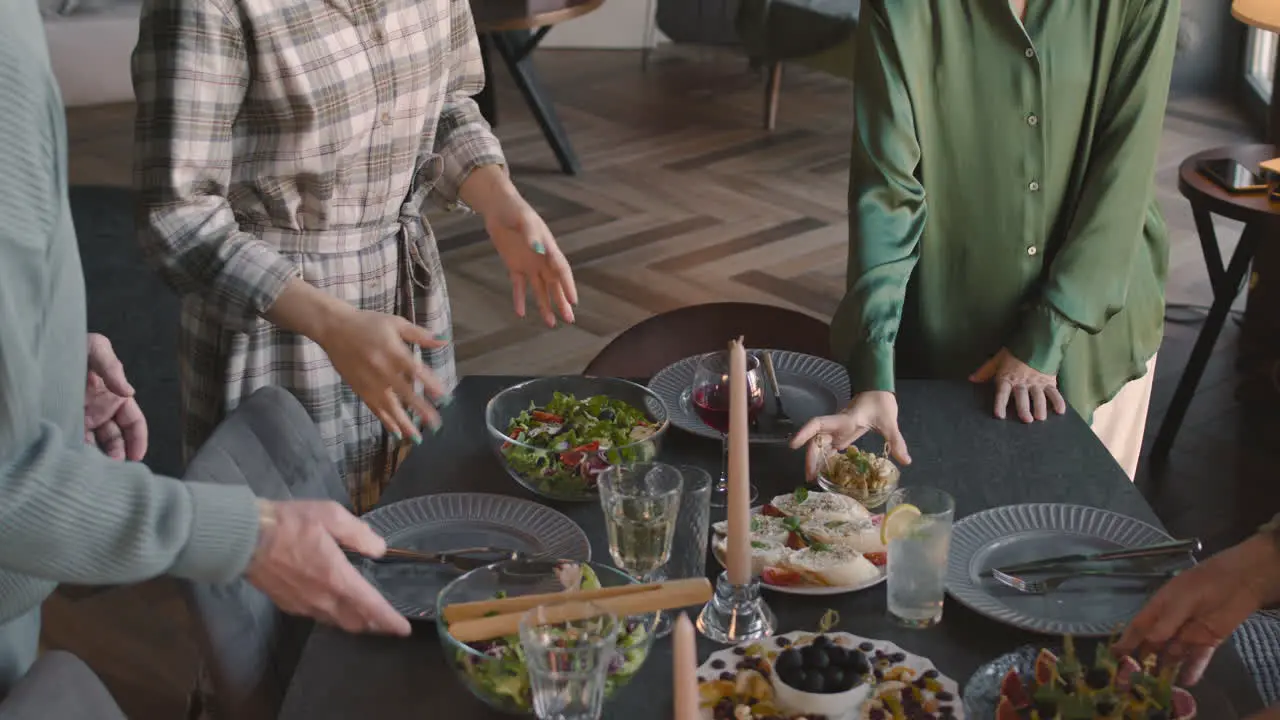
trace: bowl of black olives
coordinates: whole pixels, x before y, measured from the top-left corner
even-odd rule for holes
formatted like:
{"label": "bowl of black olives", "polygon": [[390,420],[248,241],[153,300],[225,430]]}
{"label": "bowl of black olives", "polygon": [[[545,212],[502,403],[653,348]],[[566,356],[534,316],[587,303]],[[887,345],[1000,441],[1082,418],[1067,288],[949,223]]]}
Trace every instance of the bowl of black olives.
{"label": "bowl of black olives", "polygon": [[805,639],[799,639],[788,648],[779,653],[774,662],[773,684],[779,704],[799,712],[822,715],[833,720],[854,717],[873,688],[874,678],[870,664],[863,652],[839,634],[821,634]]}

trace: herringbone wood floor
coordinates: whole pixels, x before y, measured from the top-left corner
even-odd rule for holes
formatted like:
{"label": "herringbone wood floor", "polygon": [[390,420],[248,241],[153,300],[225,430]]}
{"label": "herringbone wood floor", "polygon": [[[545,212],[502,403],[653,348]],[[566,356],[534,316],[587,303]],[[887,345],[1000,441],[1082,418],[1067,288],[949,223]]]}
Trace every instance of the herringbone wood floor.
{"label": "herringbone wood floor", "polygon": [[[507,279],[476,218],[462,216],[434,219],[448,275],[462,373],[576,373],[615,333],[653,314],[688,304],[729,299],[781,304],[827,319],[844,290],[846,178],[850,132],[850,86],[842,81],[800,70],[787,70],[778,129],[771,135],[760,130],[761,83],[740,58],[725,52],[677,48],[660,51],[648,72],[642,72],[637,52],[542,51],[536,60],[585,169],[580,177],[563,176],[507,78],[499,73],[501,135],[518,185],[545,217],[574,265],[581,296],[577,325],[550,330],[513,316]],[[141,720],[178,717],[196,655],[186,636],[186,617],[167,583],[159,581],[77,600],[65,593],[47,603],[46,644],[78,652],[105,678],[131,717]],[[1203,148],[1249,140],[1249,131],[1228,104],[1209,100],[1181,99],[1172,102],[1162,143],[1158,191],[1174,232],[1169,301],[1204,306],[1211,298],[1189,208],[1176,191],[1176,168],[1182,158]],[[1175,532],[1198,532],[1218,548],[1234,540],[1276,504],[1250,502],[1252,484],[1203,494],[1202,454],[1179,455],[1186,479],[1152,491],[1152,500]],[[129,185],[132,106],[124,105],[70,111],[71,179],[74,184]],[[1233,411],[1230,359],[1214,362],[1188,421],[1189,436],[1197,426],[1221,427]],[[1152,418],[1160,418],[1197,328],[1171,324],[1159,368]],[[1233,245],[1240,228],[1222,224],[1223,244]],[[1219,432],[1206,439],[1220,449],[1235,442]],[[1226,513],[1204,524],[1206,501]]]}

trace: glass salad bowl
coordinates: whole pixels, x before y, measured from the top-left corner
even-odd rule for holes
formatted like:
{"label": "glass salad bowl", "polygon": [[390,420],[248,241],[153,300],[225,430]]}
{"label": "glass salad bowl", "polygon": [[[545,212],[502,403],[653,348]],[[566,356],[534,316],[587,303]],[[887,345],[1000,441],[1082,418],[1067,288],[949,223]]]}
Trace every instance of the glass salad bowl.
{"label": "glass salad bowl", "polygon": [[[533,716],[534,712],[532,692],[518,635],[483,642],[466,644],[453,638],[443,617],[446,605],[550,592],[573,588],[592,589],[633,584],[635,580],[621,571],[606,565],[588,562],[532,560],[511,560],[474,570],[454,580],[441,591],[437,600],[437,627],[447,662],[454,670],[460,681],[471,693],[491,707],[503,712]],[[606,702],[638,673],[649,654],[653,643],[656,613],[625,618],[617,638],[615,654],[609,664],[605,692]]]}
{"label": "glass salad bowl", "polygon": [[873,510],[884,505],[899,485],[901,472],[888,455],[887,447],[883,455],[863,450],[851,444],[845,451],[836,451],[826,447],[823,452],[823,460],[819,467],[817,483],[823,490],[841,494],[854,498],[867,508]]}
{"label": "glass salad bowl", "polygon": [[646,387],[621,379],[580,376],[555,376],[519,383],[494,396],[486,406],[485,415],[488,442],[510,476],[529,490],[548,499],[564,501],[595,501],[598,476],[611,466],[654,460],[669,425],[668,413],[660,398]]}

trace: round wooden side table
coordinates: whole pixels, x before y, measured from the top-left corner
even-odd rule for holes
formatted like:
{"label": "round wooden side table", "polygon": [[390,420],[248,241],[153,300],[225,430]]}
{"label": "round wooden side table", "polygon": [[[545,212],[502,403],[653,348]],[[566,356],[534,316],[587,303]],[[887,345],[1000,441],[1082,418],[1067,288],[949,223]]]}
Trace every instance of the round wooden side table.
{"label": "round wooden side table", "polygon": [[[1223,147],[1196,153],[1183,161],[1179,169],[1179,191],[1190,201],[1213,292],[1213,301],[1152,447],[1151,460],[1161,462],[1167,458],[1232,305],[1244,284],[1250,266],[1263,242],[1280,239],[1280,204],[1269,200],[1267,193],[1229,193],[1199,171],[1200,161],[1227,158],[1233,159],[1248,168],[1256,170],[1261,162],[1277,157],[1280,152],[1275,145],[1261,144]],[[1245,227],[1229,262],[1224,266],[1213,223],[1215,215],[1243,222]]]}
{"label": "round wooden side table", "polygon": [[553,25],[590,13],[600,7],[604,0],[471,0],[470,4],[480,43],[485,73],[485,89],[475,98],[482,113],[492,126],[497,126],[497,110],[494,92],[491,56],[495,51],[506,66],[546,138],[564,173],[575,176],[580,170],[580,165],[552,104],[536,75],[530,56]]}

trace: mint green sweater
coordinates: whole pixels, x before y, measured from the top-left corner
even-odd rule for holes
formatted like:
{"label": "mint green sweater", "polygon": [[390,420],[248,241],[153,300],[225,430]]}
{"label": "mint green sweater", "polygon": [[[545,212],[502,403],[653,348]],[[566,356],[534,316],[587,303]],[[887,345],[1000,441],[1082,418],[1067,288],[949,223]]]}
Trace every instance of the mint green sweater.
{"label": "mint green sweater", "polygon": [[65,114],[50,64],[37,4],[28,0],[0,1],[0,698],[26,670],[36,653],[40,605],[59,582],[120,585],[165,574],[210,582],[227,582],[244,572],[257,541],[258,519],[252,493],[247,487],[194,484],[154,475],[143,464],[114,462],[83,442],[83,408],[87,356],[85,291],[77,244],[68,205]]}

